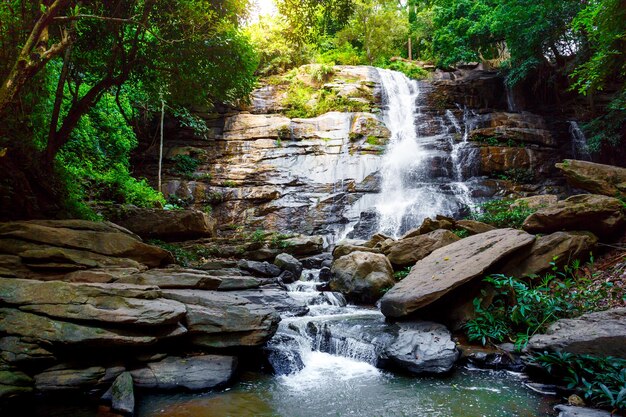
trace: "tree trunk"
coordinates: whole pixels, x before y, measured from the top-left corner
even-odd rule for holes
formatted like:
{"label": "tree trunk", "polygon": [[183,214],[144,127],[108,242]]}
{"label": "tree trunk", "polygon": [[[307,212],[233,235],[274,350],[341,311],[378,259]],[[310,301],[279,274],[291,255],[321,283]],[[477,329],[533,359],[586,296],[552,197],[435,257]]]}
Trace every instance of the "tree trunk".
{"label": "tree trunk", "polygon": [[408,57],[409,61],[412,61],[412,44],[411,37],[409,37],[408,40]]}
{"label": "tree trunk", "polygon": [[69,70],[69,61],[71,53],[71,44],[66,50],[64,55],[64,59],[62,69],[59,78],[55,95],[55,100],[52,113],[50,124],[48,140],[53,140],[55,135],[57,131],[59,118],[62,105],[63,101],[64,89],[65,84]]}
{"label": "tree trunk", "polygon": [[158,171],[158,186],[157,190],[161,193],[162,179],[162,162],[163,154],[164,132],[164,119],[165,101],[161,99],[161,104],[162,104],[161,108],[160,129],[160,144],[159,148]]}

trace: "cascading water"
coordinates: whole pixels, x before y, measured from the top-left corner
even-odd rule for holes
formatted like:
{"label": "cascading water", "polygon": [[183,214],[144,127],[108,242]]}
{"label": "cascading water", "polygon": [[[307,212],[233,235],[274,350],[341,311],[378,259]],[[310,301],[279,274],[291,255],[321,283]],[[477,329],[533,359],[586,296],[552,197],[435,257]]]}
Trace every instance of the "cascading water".
{"label": "cascading water", "polygon": [[446,112],[445,118],[421,112],[422,101],[419,82],[406,78],[402,73],[379,69],[384,101],[384,120],[391,133],[391,137],[384,155],[380,171],[382,179],[381,192],[375,205],[380,218],[378,231],[396,237],[418,225],[427,217],[434,217],[439,214],[453,216],[473,205],[470,188],[466,183],[464,173],[471,164],[476,150],[469,145],[467,130],[467,111],[464,112],[465,132],[451,111]]}
{"label": "cascading water", "polygon": [[586,137],[584,133],[576,121],[570,121],[569,124],[570,125],[569,130],[571,138],[572,144],[572,154],[575,159],[590,161],[591,157],[587,143]]}

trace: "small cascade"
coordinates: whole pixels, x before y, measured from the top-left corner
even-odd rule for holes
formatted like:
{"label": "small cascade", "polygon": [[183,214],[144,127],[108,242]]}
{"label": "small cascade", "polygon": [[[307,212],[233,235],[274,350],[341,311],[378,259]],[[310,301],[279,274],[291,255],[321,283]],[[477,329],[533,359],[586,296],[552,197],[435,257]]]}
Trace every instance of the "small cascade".
{"label": "small cascade", "polygon": [[591,161],[591,155],[587,144],[587,140],[584,133],[576,121],[569,121],[569,130],[571,139],[572,149],[572,154],[574,158],[580,160]]}
{"label": "small cascade", "polygon": [[392,134],[381,164],[381,192],[375,205],[379,218],[379,232],[396,237],[417,226],[427,217],[433,217],[439,214],[456,216],[474,205],[470,186],[466,183],[474,175],[472,170],[478,151],[469,142],[471,112],[464,110],[462,124],[450,109],[443,115],[432,115],[432,110],[424,107],[419,83],[398,72],[378,69],[383,91],[384,121]]}
{"label": "small cascade", "polygon": [[505,81],[505,87],[507,103],[507,108],[509,112],[518,112],[519,110],[515,100],[514,91],[507,81],[506,83]]}

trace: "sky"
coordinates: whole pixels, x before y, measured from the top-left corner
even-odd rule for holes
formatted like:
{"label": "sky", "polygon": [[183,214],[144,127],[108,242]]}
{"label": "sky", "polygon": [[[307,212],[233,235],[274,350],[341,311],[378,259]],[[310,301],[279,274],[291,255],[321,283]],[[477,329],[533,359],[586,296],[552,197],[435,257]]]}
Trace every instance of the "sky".
{"label": "sky", "polygon": [[273,0],[252,0],[252,3],[256,3],[252,10],[252,21],[257,20],[258,16],[266,14],[272,14],[276,12],[276,8]]}

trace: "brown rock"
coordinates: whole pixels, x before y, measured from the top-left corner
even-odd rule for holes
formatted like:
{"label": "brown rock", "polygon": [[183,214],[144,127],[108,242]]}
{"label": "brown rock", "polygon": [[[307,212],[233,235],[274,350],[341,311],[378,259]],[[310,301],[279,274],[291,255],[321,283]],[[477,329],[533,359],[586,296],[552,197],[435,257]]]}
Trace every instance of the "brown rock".
{"label": "brown rock", "polygon": [[512,209],[524,206],[531,209],[537,209],[549,207],[557,203],[558,201],[558,196],[554,195],[546,194],[548,195],[539,195],[521,198],[514,201],[510,206]]}
{"label": "brown rock", "polygon": [[353,252],[334,261],[331,269],[332,275],[330,282],[330,288],[334,291],[340,292],[350,299],[364,303],[372,303],[376,301],[383,295],[384,291],[394,285],[393,270],[389,261],[384,255],[380,254],[364,252]]}
{"label": "brown rock", "polygon": [[587,191],[594,194],[600,194],[612,197],[617,197],[622,198],[626,197],[626,168],[583,161],[575,160],[565,160],[561,163],[557,163],[556,167],[563,172],[569,184],[573,187]]}
{"label": "brown rock", "polygon": [[451,291],[481,276],[494,264],[504,258],[529,245],[534,241],[534,237],[522,231],[513,229],[498,229],[466,238],[434,251],[428,256],[417,263],[412,269],[409,275],[391,289],[381,300],[381,310],[386,317],[403,317],[432,303]]}
{"label": "brown rock", "polygon": [[626,221],[624,213],[624,207],[619,199],[600,195],[587,194],[570,197],[552,206],[540,210],[531,215],[524,221],[523,229],[531,233],[550,233],[563,230],[578,230],[589,231],[597,235],[601,238],[606,238],[622,232]]}
{"label": "brown rock", "polygon": [[431,253],[435,250],[460,240],[460,238],[448,230],[440,229],[432,232],[417,236],[398,240],[392,245],[386,253],[387,257],[392,264],[398,267],[411,266]]}
{"label": "brown rock", "polygon": [[468,231],[467,232],[472,235],[483,233],[496,229],[494,226],[488,224],[473,220],[460,220],[455,223],[455,228]]}

